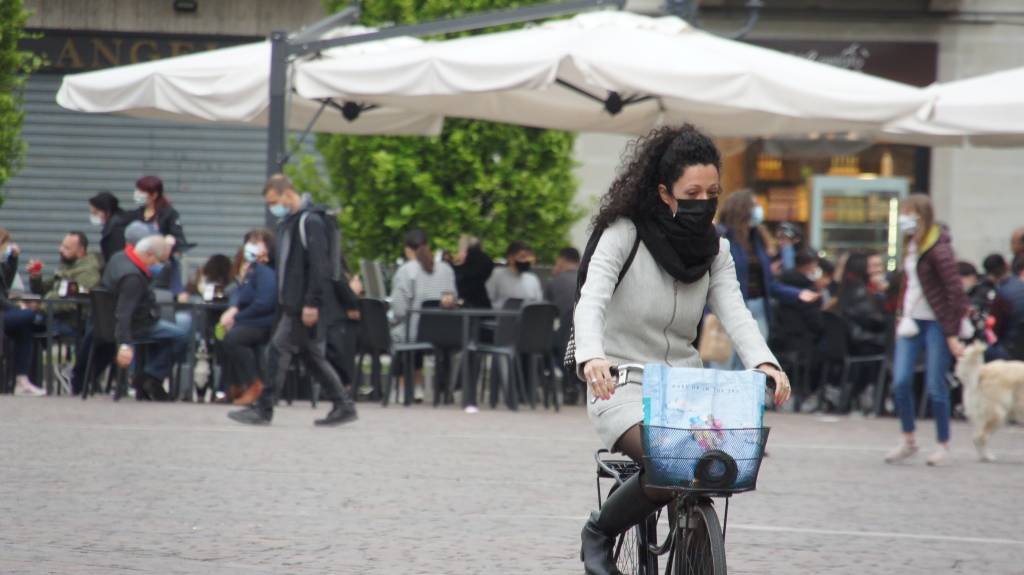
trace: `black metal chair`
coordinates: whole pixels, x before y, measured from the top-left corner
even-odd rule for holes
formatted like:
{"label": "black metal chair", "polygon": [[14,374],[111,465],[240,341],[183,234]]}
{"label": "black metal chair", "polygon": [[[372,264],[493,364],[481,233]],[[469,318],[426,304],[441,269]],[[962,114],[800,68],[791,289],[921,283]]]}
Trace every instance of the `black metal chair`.
{"label": "black metal chair", "polygon": [[554,345],[555,332],[554,326],[560,312],[555,304],[538,302],[525,305],[521,310],[516,351],[528,358],[528,372],[525,382],[527,399],[532,409],[535,405],[536,387],[535,383],[539,377],[542,384],[543,400],[545,408],[553,404],[555,411],[559,410],[559,395],[555,385],[555,361],[551,351]]}
{"label": "black metal chair", "polygon": [[[442,401],[446,404],[450,404],[454,402],[452,390],[452,355],[462,349],[462,318],[456,315],[444,315],[433,313],[422,313],[419,318],[417,338],[418,342],[431,344],[435,358],[434,393],[433,404],[436,408]],[[422,303],[422,308],[440,308],[440,302],[436,300],[429,300]]]}
{"label": "black metal chair", "polygon": [[[538,360],[545,361],[549,375],[553,375],[553,359],[550,351],[553,344],[554,322],[559,310],[552,304],[539,302],[523,305],[517,317],[498,317],[493,344],[470,343],[470,352],[474,355],[492,358],[492,367],[498,360],[505,360],[507,372],[497,373],[492,369],[490,401],[492,408],[497,406],[499,395],[503,395],[510,410],[516,410],[522,397],[534,408],[536,404],[536,389],[523,372],[520,356],[525,355],[532,375],[536,375]],[[545,402],[553,398],[557,410],[558,400],[551,377],[546,377]]]}
{"label": "black metal chair", "polygon": [[[81,393],[83,401],[95,393],[95,380],[97,375],[94,371],[94,363],[97,347],[101,345],[116,345],[116,318],[115,314],[117,299],[116,294],[108,290],[97,288],[90,291],[92,331],[92,339],[86,364],[85,376]],[[126,391],[126,377],[122,370],[118,369],[115,361],[111,366],[117,376],[117,382],[115,388],[115,400],[119,400]]]}
{"label": "black metal chair", "polygon": [[398,375],[398,368],[400,363],[405,381],[405,392],[404,405],[412,405],[414,398],[414,376],[416,352],[429,352],[433,350],[433,346],[427,343],[397,343],[392,340],[389,322],[387,316],[388,303],[382,300],[369,298],[365,298],[360,301],[361,327],[365,329],[365,344],[372,353],[391,355],[391,366],[381,396],[382,405],[387,406],[390,402],[391,390]]}
{"label": "black metal chair", "polygon": [[[883,385],[885,374],[886,357],[885,353],[865,355],[851,355],[849,339],[849,325],[844,318],[832,312],[823,312],[822,316],[824,327],[822,343],[819,349],[822,361],[828,366],[833,365],[840,365],[841,369],[838,383],[840,387],[839,410],[845,412],[849,411],[854,381],[849,380],[852,367],[878,364],[877,386]],[[819,399],[824,400],[825,385],[822,385],[819,392]]]}

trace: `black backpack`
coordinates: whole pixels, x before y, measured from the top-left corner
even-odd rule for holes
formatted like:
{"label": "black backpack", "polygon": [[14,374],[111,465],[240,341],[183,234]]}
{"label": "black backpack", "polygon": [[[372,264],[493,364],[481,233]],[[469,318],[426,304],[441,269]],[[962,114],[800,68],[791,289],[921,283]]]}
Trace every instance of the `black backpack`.
{"label": "black backpack", "polygon": [[335,297],[342,307],[348,309],[358,305],[358,298],[350,290],[341,254],[341,233],[337,216],[338,212],[319,205],[315,205],[301,214],[299,224],[299,233],[301,242],[304,248],[308,249],[305,224],[310,215],[320,218],[324,225],[327,237],[328,252],[327,256],[331,266],[330,280]]}
{"label": "black backpack", "polygon": [[[573,305],[573,323],[570,328],[565,355],[563,359],[563,369],[567,377],[572,377],[578,379],[575,352],[575,327],[574,322],[575,308],[580,298],[582,288],[585,283],[590,261],[603,234],[603,230],[593,232],[587,242],[578,270],[577,283]],[[641,240],[638,232],[629,254],[618,275],[616,289],[622,281],[632,264]]]}

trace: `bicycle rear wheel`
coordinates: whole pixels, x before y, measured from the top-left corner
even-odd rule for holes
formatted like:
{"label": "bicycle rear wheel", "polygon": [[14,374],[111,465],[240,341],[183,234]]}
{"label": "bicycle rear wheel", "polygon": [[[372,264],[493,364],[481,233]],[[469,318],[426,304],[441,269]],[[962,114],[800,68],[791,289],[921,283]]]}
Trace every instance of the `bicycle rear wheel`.
{"label": "bicycle rear wheel", "polygon": [[641,567],[642,563],[641,550],[643,549],[641,527],[636,526],[631,528],[621,535],[616,542],[613,554],[617,568],[625,575],[642,575]]}
{"label": "bicycle rear wheel", "polygon": [[689,513],[688,523],[685,517],[680,517],[674,553],[675,553],[673,573],[677,575],[726,575],[727,570],[723,535],[718,517],[710,501],[702,501],[686,507]]}

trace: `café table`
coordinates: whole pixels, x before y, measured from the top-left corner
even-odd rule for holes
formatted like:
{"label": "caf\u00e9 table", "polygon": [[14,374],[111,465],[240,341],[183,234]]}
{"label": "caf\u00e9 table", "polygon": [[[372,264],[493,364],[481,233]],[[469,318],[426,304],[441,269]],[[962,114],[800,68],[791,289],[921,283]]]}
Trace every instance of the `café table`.
{"label": "caf\u00e9 table", "polygon": [[40,305],[43,309],[46,346],[43,355],[46,364],[45,379],[45,388],[48,394],[56,394],[55,383],[55,368],[53,359],[51,354],[54,341],[54,332],[53,328],[55,315],[54,308],[59,305],[66,304],[73,304],[80,315],[83,307],[89,306],[90,301],[86,292],[78,295],[61,298],[46,298],[32,294],[20,294],[9,297],[9,301],[16,303],[33,304]]}
{"label": "caf\u00e9 table", "polygon": [[[227,310],[230,306],[227,300],[209,301],[168,302],[162,305],[171,305],[175,311],[186,310],[190,312],[192,318],[185,363],[182,367],[184,372],[179,372],[179,385],[175,399],[183,401],[193,401],[195,389],[194,382],[194,370],[196,366],[196,334],[202,334],[206,336],[210,327],[207,322],[210,311],[221,312]],[[211,380],[207,385],[213,385],[211,368]]]}
{"label": "caf\u00e9 table", "polygon": [[[461,318],[461,335],[462,351],[464,358],[461,362],[460,373],[463,383],[463,389],[462,404],[463,408],[477,404],[476,391],[476,386],[471,384],[470,365],[468,356],[470,345],[472,341],[472,320],[508,317],[518,317],[520,312],[516,310],[488,309],[484,308],[466,308],[422,307],[409,309],[411,314],[453,316]],[[407,342],[410,338],[410,322],[406,322],[405,328]]]}

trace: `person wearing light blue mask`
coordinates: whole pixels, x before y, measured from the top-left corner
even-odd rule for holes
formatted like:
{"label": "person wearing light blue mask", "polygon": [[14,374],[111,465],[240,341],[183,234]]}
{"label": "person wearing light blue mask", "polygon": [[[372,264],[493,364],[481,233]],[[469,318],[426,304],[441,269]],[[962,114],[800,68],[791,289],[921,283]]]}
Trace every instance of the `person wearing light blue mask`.
{"label": "person wearing light blue mask", "polygon": [[174,363],[183,361],[190,331],[172,322],[160,318],[160,311],[152,285],[153,271],[160,269],[173,244],[163,236],[151,235],[129,245],[108,262],[101,281],[102,287],[112,292],[117,300],[115,311],[115,340],[118,345],[116,357],[117,365],[122,368],[128,368],[135,358],[137,347],[134,342],[143,341],[156,343],[148,347],[145,368],[136,373],[133,383],[138,398],[162,401],[170,398],[162,385]]}
{"label": "person wearing light blue mask", "polygon": [[230,307],[222,315],[217,329],[221,335],[221,351],[225,369],[217,395],[219,401],[241,405],[249,405],[257,401],[264,388],[264,379],[256,368],[259,349],[270,342],[277,313],[277,276],[272,264],[272,255],[274,251],[274,234],[266,229],[253,229],[246,234],[242,253],[246,262],[238,288],[230,294]]}
{"label": "person wearing light blue mask", "polygon": [[321,382],[333,406],[326,418],[315,421],[318,426],[336,426],[357,420],[356,408],[338,373],[325,357],[327,312],[336,306],[335,285],[340,280],[332,253],[336,253],[338,239],[332,228],[326,209],[315,205],[308,196],[300,196],[289,179],[284,174],[275,174],[267,180],[263,193],[267,210],[279,219],[277,230],[277,299],[281,313],[270,342],[278,358],[277,369],[255,403],[248,408],[228,413],[229,418],[240,423],[252,425],[267,425],[271,423],[278,395],[284,384],[290,364],[300,354],[305,357],[308,368]]}
{"label": "person wearing light blue mask", "polygon": [[[771,268],[772,257],[769,253],[770,238],[764,227],[764,209],[759,203],[750,189],[734,192],[725,200],[720,211],[720,232],[729,242],[741,291],[748,308],[756,321],[763,336],[767,339],[772,319],[771,299],[775,299],[781,303],[813,303],[820,299],[821,295],[810,289],[802,289],[776,281]],[[730,362],[712,366],[718,369],[742,369],[742,364],[735,351]]]}

